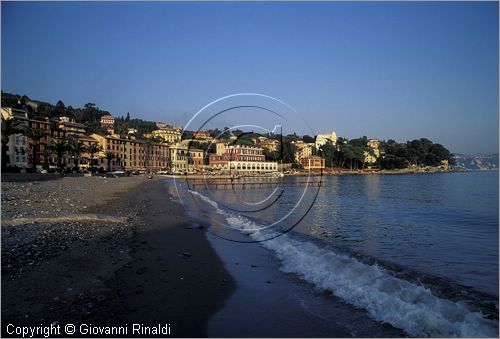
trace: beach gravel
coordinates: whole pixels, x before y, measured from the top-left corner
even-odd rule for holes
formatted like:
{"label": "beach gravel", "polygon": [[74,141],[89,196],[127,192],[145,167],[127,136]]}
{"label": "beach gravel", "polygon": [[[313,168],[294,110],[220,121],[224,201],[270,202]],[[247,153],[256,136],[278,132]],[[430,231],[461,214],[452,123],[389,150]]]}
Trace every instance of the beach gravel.
{"label": "beach gravel", "polygon": [[[172,336],[204,336],[208,319],[234,290],[234,283],[206,239],[203,229],[190,227],[192,223],[179,205],[171,200],[163,180],[157,177],[151,180],[142,175],[122,178],[82,177],[69,177],[53,180],[29,182],[2,182],[2,324],[24,325],[60,323],[87,323],[118,326],[128,323],[171,324]],[[6,335],[4,325],[1,334]]]}

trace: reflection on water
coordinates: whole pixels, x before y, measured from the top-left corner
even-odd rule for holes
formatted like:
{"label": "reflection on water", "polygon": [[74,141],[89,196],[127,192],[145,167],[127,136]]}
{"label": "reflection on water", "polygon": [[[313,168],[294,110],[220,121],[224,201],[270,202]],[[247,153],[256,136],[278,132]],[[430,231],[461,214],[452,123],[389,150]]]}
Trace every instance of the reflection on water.
{"label": "reflection on water", "polygon": [[[269,225],[278,220],[285,218],[277,227],[279,231],[300,220],[314,200],[314,207],[293,231],[321,238],[335,246],[434,275],[443,277],[490,294],[498,295],[498,172],[482,173],[462,173],[415,175],[399,175],[333,176],[313,179],[324,181],[318,192],[312,185],[305,190],[303,183],[305,179],[298,177],[284,177],[277,188],[280,195],[276,195],[275,188],[227,189],[199,190],[214,200],[238,211],[239,215],[247,217],[263,225]],[[265,208],[256,212],[249,212],[256,206]],[[262,200],[262,204],[248,205]],[[301,197],[301,203],[296,206]]]}
{"label": "reflection on water", "polygon": [[[279,234],[299,219],[300,223],[291,232],[260,244],[274,253],[281,263],[281,270],[294,274],[322,289],[327,289],[348,303],[365,309],[371,318],[405,330],[409,335],[424,336],[496,336],[498,327],[498,308],[497,304],[498,274],[498,173],[451,173],[447,174],[384,176],[346,176],[325,178],[321,188],[304,193],[300,178],[284,178],[278,186],[281,192],[273,204],[257,211],[234,212],[223,206],[240,207],[242,198],[246,201],[271,201],[273,188],[261,186],[234,192],[222,189],[208,191],[201,189],[186,195],[207,203],[198,205],[195,215],[206,215],[212,230],[230,237],[232,232],[243,238],[258,241],[270,239],[268,235]],[[272,224],[283,218],[278,226],[255,232],[260,226]],[[307,204],[297,205],[297,201],[315,203],[305,218],[301,219],[307,211]]]}

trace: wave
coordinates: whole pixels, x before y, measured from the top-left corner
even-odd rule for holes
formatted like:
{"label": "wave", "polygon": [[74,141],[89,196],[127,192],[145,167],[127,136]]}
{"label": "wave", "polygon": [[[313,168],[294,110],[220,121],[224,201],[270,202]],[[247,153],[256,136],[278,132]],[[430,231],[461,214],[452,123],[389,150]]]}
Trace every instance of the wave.
{"label": "wave", "polygon": [[[403,330],[411,336],[424,337],[498,337],[498,322],[487,318],[480,312],[471,311],[465,303],[460,301],[452,301],[435,296],[429,288],[394,276],[386,269],[375,264],[370,265],[348,255],[336,252],[330,248],[320,247],[312,242],[295,238],[287,233],[277,238],[261,242],[262,246],[274,252],[281,263],[281,271],[288,273],[292,273],[321,289],[330,291],[336,296],[356,307],[365,309],[371,318]],[[216,209],[216,212],[224,217],[230,226],[247,234],[255,240],[269,239],[271,230],[259,231],[248,231],[256,229],[258,225],[248,218],[222,211],[216,202],[198,192],[191,191]]]}

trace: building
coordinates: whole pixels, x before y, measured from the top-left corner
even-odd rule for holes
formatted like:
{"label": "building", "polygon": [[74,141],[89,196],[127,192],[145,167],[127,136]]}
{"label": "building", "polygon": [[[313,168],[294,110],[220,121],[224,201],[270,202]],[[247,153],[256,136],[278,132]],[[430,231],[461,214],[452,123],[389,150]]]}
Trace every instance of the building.
{"label": "building", "polygon": [[170,126],[160,123],[156,123],[158,124],[156,125],[165,126],[161,128],[153,131],[150,133],[143,134],[145,138],[148,138],[157,137],[162,138],[164,142],[172,144],[175,143],[180,142],[182,133],[182,129],[180,127],[176,126]]}
{"label": "building", "polygon": [[32,166],[36,156],[36,163],[37,167],[41,167],[48,168],[50,161],[50,151],[48,147],[51,140],[51,124],[48,118],[43,120],[29,119],[29,127],[35,130],[41,130],[43,134],[42,138],[38,141],[28,138],[30,152],[29,153],[28,161]]}
{"label": "building", "polygon": [[188,171],[189,157],[188,147],[184,145],[178,144],[170,146],[170,170],[174,173],[184,173]]}
{"label": "building", "polygon": [[365,151],[364,153],[364,157],[365,163],[369,164],[370,165],[375,163],[380,156],[381,155],[380,148],[380,141],[376,139],[371,139],[367,141],[367,146],[372,149],[372,153]]}
{"label": "building", "polygon": [[77,134],[86,132],[86,125],[72,121],[67,117],[59,117],[58,129],[66,133],[77,133]]}
{"label": "building", "polygon": [[204,168],[204,150],[200,149],[189,148],[189,168],[192,169],[200,169]]}
{"label": "building", "polygon": [[109,128],[113,129],[114,128],[115,118],[111,115],[105,115],[100,117],[100,123],[101,127],[105,128]]}
{"label": "building", "polygon": [[225,151],[221,154],[212,154],[209,158],[209,164],[211,168],[229,171],[235,171],[235,173],[240,174],[260,173],[273,172],[277,171],[277,162],[273,162],[265,161],[265,156],[262,148],[238,145],[232,145],[230,146],[225,146]]}
{"label": "building", "polygon": [[[64,162],[70,167],[75,167],[78,165],[79,168],[83,169],[87,168],[91,166],[91,161],[98,158],[98,154],[94,155],[94,159],[91,158],[91,154],[87,152],[83,152],[80,156],[80,160],[70,153],[67,154]],[[99,146],[99,141],[92,137],[82,134],[76,134],[70,133],[72,134],[67,134],[68,141],[71,140],[77,143],[81,143],[87,150],[91,145]]]}
{"label": "building", "polygon": [[327,143],[327,142],[331,142],[333,144],[331,145],[336,145],[337,141],[337,136],[335,132],[333,132],[329,134],[319,134],[316,136],[315,145],[318,149],[323,145]]}
{"label": "building", "polygon": [[108,161],[106,158],[106,152],[113,152],[114,158],[110,163],[112,170],[116,169],[129,170],[150,170],[154,171],[167,168],[170,160],[168,145],[155,143],[143,140],[139,140],[131,137],[115,135],[102,136],[97,134],[92,134],[92,137],[98,141],[99,145],[102,149],[98,156],[97,166],[107,169]]}
{"label": "building", "polygon": [[446,159],[442,160],[441,160],[440,164],[440,168],[441,168],[447,171],[447,169],[448,171],[450,167],[449,165],[449,161]]}
{"label": "building", "polygon": [[314,143],[306,143],[301,140],[299,140],[294,143],[295,145],[295,152],[294,156],[296,161],[300,163],[300,159],[311,156],[313,155],[313,151]]}
{"label": "building", "polygon": [[106,128],[107,134],[112,135],[115,133],[114,128],[115,118],[111,115],[105,115],[100,118],[100,125],[102,128]]}
{"label": "building", "polygon": [[369,165],[374,164],[377,160],[379,156],[380,155],[376,155],[375,152],[372,155],[370,152],[366,151],[364,151],[364,162]]}
{"label": "building", "polygon": [[376,139],[370,139],[369,141],[368,139],[367,146],[373,149],[379,149],[380,147],[380,141]]}
{"label": "building", "polygon": [[199,131],[200,132],[195,132],[193,135],[195,140],[205,140],[207,141],[212,139],[212,138],[209,132]]}
{"label": "building", "polygon": [[216,155],[221,155],[225,153],[227,148],[228,144],[227,142],[219,141],[215,143],[216,147]]}
{"label": "building", "polygon": [[260,139],[259,146],[271,153],[277,152],[280,143],[278,140],[265,138],[264,139]]}
{"label": "building", "polygon": [[[20,133],[16,134],[10,135],[7,145],[7,156],[10,158],[8,163],[10,166],[23,167],[28,167],[28,159],[29,145],[28,138]],[[26,111],[12,108],[8,107],[2,107],[1,112],[2,118],[6,120],[13,119],[19,122],[18,127],[21,128],[27,128],[29,125],[28,113]]]}
{"label": "building", "polygon": [[325,167],[325,158],[318,156],[308,156],[310,157],[305,157],[301,159],[300,158],[300,163],[306,171],[307,170],[313,171],[318,170],[323,170]]}

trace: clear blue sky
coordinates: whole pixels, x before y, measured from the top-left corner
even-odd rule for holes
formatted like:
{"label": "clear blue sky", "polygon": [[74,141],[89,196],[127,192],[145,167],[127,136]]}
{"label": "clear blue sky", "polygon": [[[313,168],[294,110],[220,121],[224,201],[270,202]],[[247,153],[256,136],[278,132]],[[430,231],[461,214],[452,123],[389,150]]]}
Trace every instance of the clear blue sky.
{"label": "clear blue sky", "polygon": [[498,3],[146,3],[60,3],[40,3],[2,2],[2,90],[54,103],[61,99],[67,106],[80,107],[90,101],[118,116],[130,112],[133,117],[184,124],[190,115],[212,100],[231,93],[250,92],[263,93],[284,100],[302,114],[316,133],[334,131],[348,138],[361,136],[402,141],[422,137],[441,143],[454,152],[498,152],[499,107],[498,102]]}

